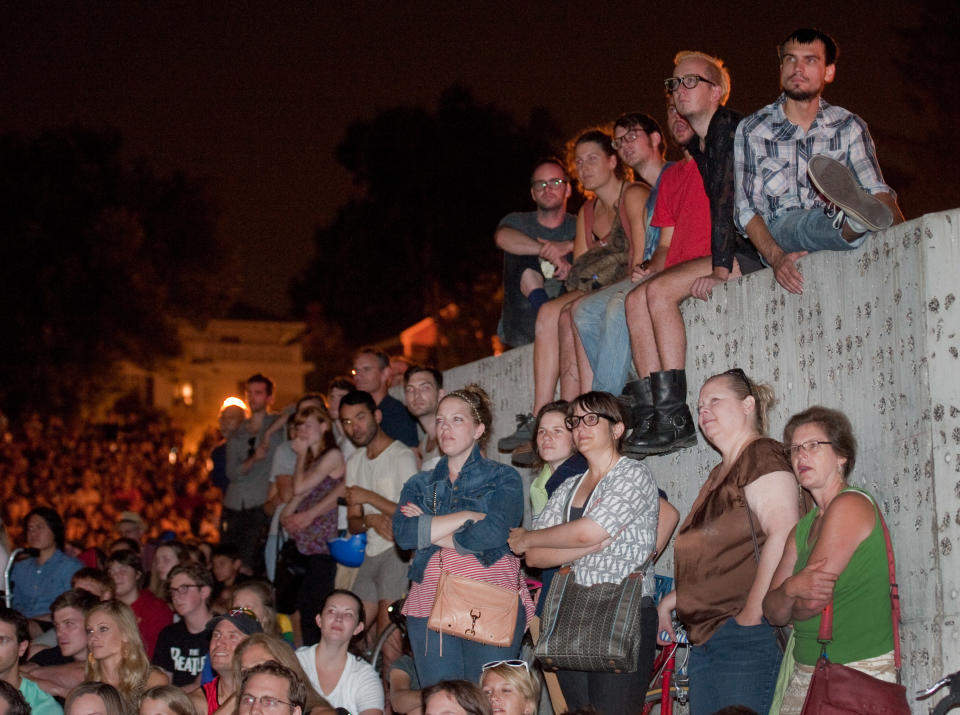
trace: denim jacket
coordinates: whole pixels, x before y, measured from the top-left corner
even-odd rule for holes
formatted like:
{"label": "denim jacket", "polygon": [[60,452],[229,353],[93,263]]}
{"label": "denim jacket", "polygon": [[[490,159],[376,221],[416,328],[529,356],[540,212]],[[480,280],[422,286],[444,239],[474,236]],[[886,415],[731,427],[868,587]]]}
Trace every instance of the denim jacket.
{"label": "denim jacket", "polygon": [[393,517],[394,542],[402,549],[416,549],[408,573],[410,580],[420,582],[429,559],[440,547],[431,543],[430,536],[432,517],[436,515],[444,515],[466,510],[482,512],[487,517],[479,521],[469,520],[453,534],[453,541],[458,554],[474,554],[483,566],[488,567],[510,552],[507,542],[509,530],[521,524],[523,513],[523,490],[521,478],[514,468],[482,457],[479,448],[475,446],[454,483],[450,484],[447,457],[443,457],[432,471],[420,472],[409,479],[403,488],[398,505],[413,503],[425,511],[420,517],[405,517],[398,507]]}

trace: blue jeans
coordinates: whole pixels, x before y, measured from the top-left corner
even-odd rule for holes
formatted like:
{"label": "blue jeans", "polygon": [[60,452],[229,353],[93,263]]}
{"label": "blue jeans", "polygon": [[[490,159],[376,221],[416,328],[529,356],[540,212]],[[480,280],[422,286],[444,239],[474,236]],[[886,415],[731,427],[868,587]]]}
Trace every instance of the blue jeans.
{"label": "blue jeans", "polygon": [[521,649],[521,643],[526,627],[526,614],[523,605],[519,602],[517,623],[512,644],[508,647],[500,647],[484,644],[445,634],[442,637],[442,657],[441,652],[441,634],[427,628],[427,618],[407,617],[408,635],[421,688],[425,688],[443,680],[464,679],[474,683],[479,683],[483,664],[494,661],[518,659]]}
{"label": "blue jeans", "polygon": [[581,301],[575,310],[573,317],[580,339],[594,374],[592,386],[582,385],[582,391],[595,390],[605,391],[616,395],[620,394],[627,380],[631,366],[631,351],[624,304],[626,296],[637,284],[627,278],[588,295]]}
{"label": "blue jeans", "polygon": [[841,231],[833,227],[833,218],[827,216],[822,209],[797,209],[785,213],[768,222],[768,227],[777,244],[786,253],[801,251],[813,252],[823,250],[843,251],[856,249],[864,242],[869,234],[864,234],[850,242],[843,238]]}
{"label": "blue jeans", "polygon": [[705,644],[692,646],[689,668],[690,686],[690,715],[708,715],[729,705],[744,705],[760,713],[767,713],[770,708],[782,656],[776,641],[774,630],[766,621],[757,626],[741,626],[731,617],[720,626]]}

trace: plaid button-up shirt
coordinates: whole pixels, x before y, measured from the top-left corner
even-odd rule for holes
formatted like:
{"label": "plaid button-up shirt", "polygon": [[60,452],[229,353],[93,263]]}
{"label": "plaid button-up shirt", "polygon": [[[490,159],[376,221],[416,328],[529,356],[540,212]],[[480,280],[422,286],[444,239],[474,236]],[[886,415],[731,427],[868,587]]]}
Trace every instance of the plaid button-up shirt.
{"label": "plaid button-up shirt", "polygon": [[754,216],[760,215],[767,223],[789,210],[822,208],[826,203],[807,177],[807,165],[811,156],[823,154],[846,164],[854,174],[862,188],[873,194],[885,192],[896,195],[884,181],[876,156],[874,144],[865,122],[853,113],[828,103],[821,98],[815,121],[807,131],[789,121],[783,110],[786,97],[782,94],[776,101],[744,119],[736,132],[734,149],[735,163],[736,207],[735,217],[738,230],[745,234],[745,227]]}

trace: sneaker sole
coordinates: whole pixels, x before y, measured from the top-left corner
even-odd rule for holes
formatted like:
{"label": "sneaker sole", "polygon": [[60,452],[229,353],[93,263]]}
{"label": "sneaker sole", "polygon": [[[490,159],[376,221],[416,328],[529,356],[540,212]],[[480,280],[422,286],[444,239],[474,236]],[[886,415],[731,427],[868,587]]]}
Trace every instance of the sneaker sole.
{"label": "sneaker sole", "polygon": [[824,155],[815,155],[808,161],[808,174],[812,182],[819,192],[855,220],[873,231],[884,230],[893,224],[893,216],[889,207],[860,187],[853,174],[844,164]]}
{"label": "sneaker sole", "polygon": [[637,459],[642,459],[648,456],[666,455],[680,450],[696,446],[698,442],[695,434],[680,440],[676,441],[668,445],[657,447],[640,447],[624,444],[622,451],[624,455]]}

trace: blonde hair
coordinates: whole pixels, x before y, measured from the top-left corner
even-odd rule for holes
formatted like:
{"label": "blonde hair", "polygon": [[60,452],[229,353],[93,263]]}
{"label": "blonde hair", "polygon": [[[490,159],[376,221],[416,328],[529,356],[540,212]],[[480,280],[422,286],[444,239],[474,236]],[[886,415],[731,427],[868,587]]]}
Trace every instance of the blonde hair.
{"label": "blonde hair", "polygon": [[236,603],[237,595],[240,591],[248,591],[257,596],[261,603],[264,613],[264,620],[260,624],[265,634],[279,638],[282,634],[277,619],[277,613],[275,601],[274,588],[269,582],[257,579],[240,582],[235,586],[232,597],[232,603]]}
{"label": "blonde hair", "polygon": [[699,51],[679,51],[674,58],[674,66],[676,66],[686,59],[699,59],[708,63],[710,67],[707,71],[708,79],[717,83],[722,92],[720,104],[725,105],[729,97],[731,90],[731,81],[729,71],[722,59]]}
{"label": "blonde hair", "polygon": [[152,687],[144,692],[139,700],[141,707],[145,700],[150,699],[158,700],[164,702],[175,715],[195,715],[195,709],[189,698],[181,688],[171,685],[165,685]]}
{"label": "blonde hair", "polygon": [[[135,614],[129,606],[119,601],[113,600],[97,604],[86,614],[85,625],[98,613],[104,613],[116,622],[122,641],[120,666],[118,670],[119,682],[110,684],[115,686],[126,704],[136,704],[146,685],[149,676],[150,664],[145,651],[138,628]],[[87,658],[85,680],[89,681],[104,682],[100,662],[90,653]]]}
{"label": "blonde hair", "polygon": [[480,686],[483,687],[484,682],[488,675],[493,674],[498,675],[513,686],[524,699],[526,703],[532,705],[534,713],[537,710],[540,690],[540,684],[534,674],[524,667],[505,663],[500,664],[483,670],[480,680]]}
{"label": "blonde hair", "polygon": [[307,713],[315,707],[331,707],[329,703],[315,690],[289,644],[281,639],[262,633],[258,633],[250,636],[237,645],[233,655],[232,664],[233,673],[238,693],[243,679],[243,670],[241,666],[242,655],[248,649],[258,645],[267,650],[273,660],[290,669],[306,683],[307,693],[307,703],[304,709]]}

